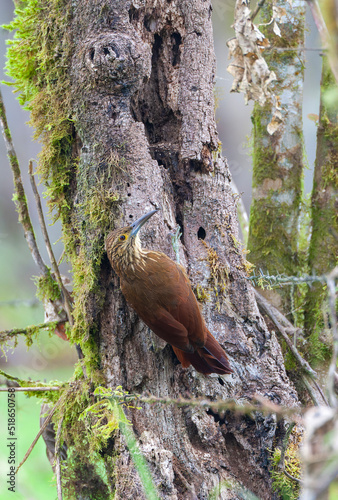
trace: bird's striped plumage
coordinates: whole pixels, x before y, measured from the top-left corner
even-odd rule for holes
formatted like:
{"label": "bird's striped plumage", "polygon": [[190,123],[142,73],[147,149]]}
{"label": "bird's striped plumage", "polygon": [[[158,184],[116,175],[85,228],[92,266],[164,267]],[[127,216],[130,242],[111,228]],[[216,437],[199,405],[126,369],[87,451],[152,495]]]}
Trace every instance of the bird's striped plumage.
{"label": "bird's striped plumage", "polygon": [[[172,346],[176,355],[184,367],[192,364],[197,371],[206,374],[214,373],[225,374],[232,372],[225,352],[207,328],[201,314],[199,305],[192,291],[189,279],[183,268],[168,257],[164,253],[142,249],[135,225],[112,231],[106,239],[106,248],[108,257],[113,268],[120,278],[122,291],[128,303],[153,332]],[[142,218],[142,226],[146,216],[151,215],[147,214]]]}

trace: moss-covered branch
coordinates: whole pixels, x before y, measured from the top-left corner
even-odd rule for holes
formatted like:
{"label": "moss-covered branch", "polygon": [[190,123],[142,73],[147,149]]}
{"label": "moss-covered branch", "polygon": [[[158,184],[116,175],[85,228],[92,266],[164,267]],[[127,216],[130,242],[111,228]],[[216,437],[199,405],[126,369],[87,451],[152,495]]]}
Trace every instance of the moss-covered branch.
{"label": "moss-covered branch", "polygon": [[[32,387],[16,387],[10,388],[15,392],[42,392],[57,391],[61,390],[59,386],[49,386],[43,387],[36,386]],[[0,392],[8,392],[8,388],[4,388],[0,387]]]}
{"label": "moss-covered branch", "polygon": [[50,332],[54,331],[58,324],[58,321],[54,321],[50,322],[34,325],[28,326],[23,328],[19,328],[1,331],[0,332],[0,340],[8,339],[8,337],[13,337],[17,335],[25,335],[28,337],[30,337],[42,329],[46,329]]}

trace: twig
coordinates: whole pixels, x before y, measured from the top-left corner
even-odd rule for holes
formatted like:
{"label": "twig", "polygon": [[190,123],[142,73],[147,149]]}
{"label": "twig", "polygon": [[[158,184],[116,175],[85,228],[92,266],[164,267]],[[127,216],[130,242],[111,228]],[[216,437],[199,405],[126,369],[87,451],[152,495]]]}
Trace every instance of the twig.
{"label": "twig", "polygon": [[265,0],[260,0],[257,5],[255,9],[251,15],[250,18],[251,21],[253,21],[257,15],[259,11],[263,6],[265,2]]}
{"label": "twig", "polygon": [[[238,403],[234,400],[219,400],[213,401],[203,398],[185,398],[181,397],[177,398],[162,397],[158,397],[150,395],[124,393],[120,396],[113,393],[111,397],[116,400],[120,400],[123,403],[129,404],[134,401],[143,403],[167,405],[173,404],[179,407],[184,406],[188,406],[214,409],[218,411],[224,411],[228,410],[246,414],[256,411],[268,414],[275,413],[284,416],[292,416],[295,422],[301,423],[301,419],[299,416],[300,411],[298,407],[292,408],[285,407],[278,405],[258,394],[255,394],[252,399],[257,402],[259,406],[249,403]],[[61,389],[61,387],[55,386],[34,386],[24,387],[20,386],[12,389],[23,392],[36,391],[40,392],[49,391],[56,391]],[[6,374],[0,370],[3,375],[20,383],[26,382]],[[0,388],[0,392],[8,391],[8,388]]]}
{"label": "twig", "polygon": [[[319,406],[320,405],[316,395],[308,379],[304,373],[302,374],[301,375],[302,381],[310,396],[315,406]],[[325,398],[324,400],[326,401]]]}
{"label": "twig", "polygon": [[[46,247],[56,280],[63,295],[63,304],[66,311],[70,327],[74,325],[72,313],[72,302],[70,294],[64,285],[61,276],[58,265],[53,252],[48,233],[42,209],[41,200],[35,181],[33,170],[33,163],[30,159],[29,166],[29,174],[32,188],[36,203],[39,219],[41,229],[44,239]],[[80,344],[75,344],[78,357],[80,361],[84,377],[87,378],[86,368],[83,362],[84,356]]]}
{"label": "twig", "polygon": [[60,265],[65,254],[65,249],[63,249],[61,254],[57,263],[58,267]]}
{"label": "twig", "polygon": [[128,394],[116,398],[123,400],[127,403],[134,401],[143,403],[168,405],[173,404],[179,407],[186,406],[206,408],[210,408],[219,411],[234,411],[238,413],[249,414],[256,411],[266,414],[276,413],[277,415],[286,416],[292,416],[293,420],[298,423],[302,423],[302,419],[299,416],[300,410],[298,407],[290,408],[278,405],[257,394],[253,396],[253,400],[258,402],[260,406],[248,403],[242,404],[232,400],[221,400],[211,401],[206,399],[194,398],[190,399],[181,397],[177,398],[159,397],[134,394]]}
{"label": "twig", "polygon": [[17,468],[16,473],[17,474],[22,465],[23,465],[28,458],[32,451],[38,440],[49,423],[56,410],[61,403],[63,399],[63,395],[61,395],[59,399],[50,412],[46,418],[38,433],[25,455],[23,459]]}
{"label": "twig", "polygon": [[335,380],[337,363],[338,355],[338,336],[335,305],[336,301],[335,285],[335,281],[338,277],[338,266],[327,276],[328,296],[330,310],[330,314],[331,326],[333,341],[333,348],[332,357],[328,371],[327,382],[326,386],[329,402],[332,407],[337,408],[338,406],[337,398],[335,394]]}
{"label": "twig", "polygon": [[[317,378],[317,374],[310,366],[300,355],[296,347],[289,338],[288,332],[299,332],[299,328],[295,328],[284,315],[273,306],[256,290],[255,291],[256,298],[258,304],[264,312],[268,315],[280,332],[294,356],[306,373],[302,375],[302,380],[314,404],[318,407],[319,402],[305,374],[309,375],[313,384],[314,384],[322,399],[325,404],[329,404],[323,392],[316,379]],[[282,323],[287,326],[284,327]]]}
{"label": "twig", "polygon": [[[328,48],[335,43],[331,38],[329,32],[322,14],[320,6],[317,0],[306,0],[309,6],[320,37],[322,44],[324,48]],[[331,50],[328,51],[328,60],[333,74],[338,85],[338,61],[336,51],[333,46]]]}
{"label": "twig", "polygon": [[16,382],[17,383],[20,385],[21,385],[28,382],[27,381],[11,375],[7,373],[0,369],[0,375],[1,375],[6,378],[5,379]]}
{"label": "twig", "polygon": [[301,357],[297,349],[293,344],[280,321],[276,318],[275,308],[255,289],[255,294],[258,304],[261,308],[270,318],[278,329],[289,348],[296,359],[304,371],[312,377],[316,377],[317,375],[315,371],[311,367],[306,360]]}
{"label": "twig", "polygon": [[33,163],[31,159],[29,162],[29,172],[30,180],[31,184],[37,207],[40,225],[49,257],[53,270],[55,276],[59,286],[60,290],[62,290],[64,299],[64,304],[68,318],[69,323],[72,328],[73,324],[73,320],[71,310],[71,299],[68,291],[64,285],[59,270],[51,245],[42,209],[40,196],[38,192],[33,173]]}
{"label": "twig", "polygon": [[13,175],[15,191],[15,196],[17,208],[19,215],[19,221],[22,225],[24,230],[24,234],[34,261],[43,275],[48,275],[48,269],[43,260],[38,249],[31,220],[29,214],[27,202],[21,176],[20,168],[17,156],[15,151],[7,121],[5,108],[1,91],[0,89],[0,120],[4,139],[6,146],[7,152]]}
{"label": "twig", "polygon": [[3,338],[10,336],[20,335],[21,334],[28,335],[32,332],[29,331],[39,330],[43,329],[56,327],[59,322],[60,321],[54,321],[50,322],[47,322],[36,325],[28,326],[24,328],[19,328],[1,331],[0,334],[0,340],[3,336]]}
{"label": "twig", "polygon": [[275,275],[271,275],[267,272],[268,273],[264,273],[260,268],[258,275],[254,274],[246,279],[253,282],[255,286],[261,286],[263,280],[267,282],[270,287],[275,286],[293,285],[296,284],[307,283],[312,284],[310,283],[320,282],[326,285],[327,279],[327,275],[308,275],[298,276],[289,276],[282,274]]}
{"label": "twig", "polygon": [[295,422],[291,422],[288,426],[285,436],[283,440],[282,448],[281,453],[280,460],[279,465],[280,463],[280,467],[284,472],[285,468],[285,455],[289,440],[290,436],[295,425]]}
{"label": "twig", "polygon": [[[0,120],[4,139],[6,146],[8,156],[13,174],[16,199],[16,203],[19,215],[19,221],[23,227],[26,240],[34,261],[38,267],[42,275],[49,276],[49,271],[42,258],[37,245],[33,228],[29,214],[27,202],[21,175],[21,172],[18,160],[14,147],[6,116],[6,112],[1,91],[0,89]],[[63,293],[64,303],[70,326],[74,325],[71,310],[70,299],[68,290],[64,286],[51,247],[41,209],[41,202],[32,173],[32,162],[29,163],[29,172],[36,201],[37,199],[38,210],[42,231],[44,236],[47,248],[60,289]],[[80,346],[77,346],[77,352],[81,351],[80,359],[84,359]],[[86,378],[86,370],[82,363],[83,374]]]}
{"label": "twig", "polygon": [[299,479],[295,477],[290,474],[284,469],[283,471],[286,476],[293,481],[298,483],[300,484],[304,484],[302,483],[304,482]]}
{"label": "twig", "polygon": [[[28,381],[11,375],[7,373],[0,369],[0,373],[5,379],[5,381],[0,381],[0,384],[3,385],[8,381],[12,381],[18,384],[21,387],[13,387],[14,390],[23,391],[38,391],[55,390],[59,390],[61,387],[42,385],[37,386],[33,384],[40,383],[37,381]],[[4,391],[4,389],[0,388],[0,391]],[[29,383],[31,385],[25,385]]]}
{"label": "twig", "polygon": [[285,468],[285,455],[289,440],[290,436],[295,425],[295,422],[291,422],[288,427],[286,434],[283,440],[283,445],[282,447],[279,465],[283,472],[287,477],[295,482],[302,484],[301,480],[291,475]]}
{"label": "twig", "polygon": [[[7,152],[13,175],[15,194],[15,201],[19,216],[19,220],[24,230],[24,235],[33,258],[39,270],[41,275],[49,277],[49,270],[42,258],[37,245],[33,227],[29,214],[27,201],[21,175],[21,172],[18,159],[16,154],[7,120],[5,108],[1,91],[0,89],[0,118],[3,136],[5,141]],[[56,314],[57,314],[56,307],[52,302]]]}

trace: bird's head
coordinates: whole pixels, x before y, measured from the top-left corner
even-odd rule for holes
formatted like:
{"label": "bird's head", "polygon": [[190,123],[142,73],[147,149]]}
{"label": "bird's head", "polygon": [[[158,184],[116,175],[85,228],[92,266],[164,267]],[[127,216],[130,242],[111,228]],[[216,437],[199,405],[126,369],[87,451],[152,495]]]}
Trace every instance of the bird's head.
{"label": "bird's head", "polygon": [[157,209],[149,212],[141,217],[130,225],[110,232],[106,239],[105,246],[109,260],[112,266],[117,273],[120,274],[126,266],[134,263],[134,261],[141,257],[142,250],[141,247],[138,233],[141,228],[158,210]]}

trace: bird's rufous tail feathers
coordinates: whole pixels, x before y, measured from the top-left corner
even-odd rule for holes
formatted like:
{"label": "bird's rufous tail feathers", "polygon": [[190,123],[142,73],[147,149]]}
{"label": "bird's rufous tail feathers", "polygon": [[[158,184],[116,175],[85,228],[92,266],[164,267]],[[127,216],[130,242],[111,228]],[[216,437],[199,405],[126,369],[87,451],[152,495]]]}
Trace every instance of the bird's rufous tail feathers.
{"label": "bird's rufous tail feathers", "polygon": [[230,366],[228,358],[224,350],[208,330],[206,343],[204,347],[198,349],[193,353],[188,353],[174,347],[173,348],[176,355],[180,361],[183,367],[188,367],[191,363],[197,371],[206,375],[211,373],[224,374],[229,374],[233,372]]}

